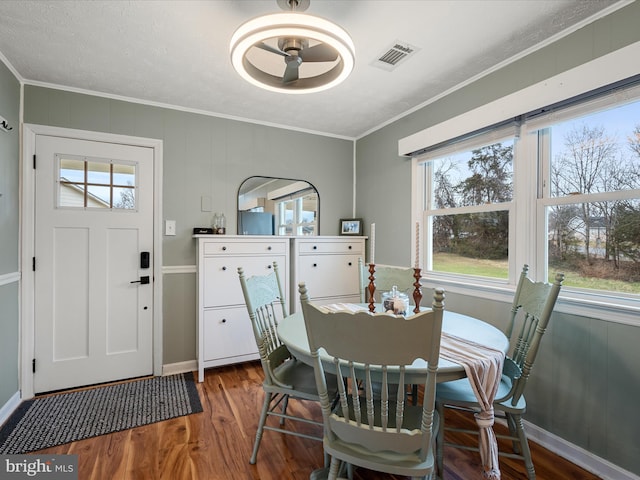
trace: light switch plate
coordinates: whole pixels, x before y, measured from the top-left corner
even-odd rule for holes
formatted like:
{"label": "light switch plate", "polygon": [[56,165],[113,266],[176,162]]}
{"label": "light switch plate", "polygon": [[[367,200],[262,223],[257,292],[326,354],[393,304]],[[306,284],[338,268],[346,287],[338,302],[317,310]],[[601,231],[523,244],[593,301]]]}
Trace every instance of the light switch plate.
{"label": "light switch plate", "polygon": [[211,197],[209,196],[201,196],[201,211],[204,212],[211,212],[212,210],[212,204]]}
{"label": "light switch plate", "polygon": [[175,236],[176,234],[176,221],[174,220],[166,220],[165,223],[165,235],[168,236]]}

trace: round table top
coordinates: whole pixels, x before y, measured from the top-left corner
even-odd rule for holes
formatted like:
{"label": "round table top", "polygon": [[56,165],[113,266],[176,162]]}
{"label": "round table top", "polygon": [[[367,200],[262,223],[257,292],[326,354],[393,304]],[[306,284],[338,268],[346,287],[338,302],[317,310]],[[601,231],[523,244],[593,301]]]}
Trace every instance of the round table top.
{"label": "round table top", "polygon": [[[487,323],[473,317],[445,310],[443,318],[443,332],[453,335],[496,349],[506,352],[509,346],[508,340],[502,331]],[[299,311],[281,320],[278,326],[278,336],[294,356],[305,363],[312,365],[312,361],[306,331],[303,314]],[[438,381],[448,381],[465,377],[464,368],[460,365],[441,358],[438,365]],[[425,375],[427,364],[425,360],[417,359],[407,370],[407,374]]]}

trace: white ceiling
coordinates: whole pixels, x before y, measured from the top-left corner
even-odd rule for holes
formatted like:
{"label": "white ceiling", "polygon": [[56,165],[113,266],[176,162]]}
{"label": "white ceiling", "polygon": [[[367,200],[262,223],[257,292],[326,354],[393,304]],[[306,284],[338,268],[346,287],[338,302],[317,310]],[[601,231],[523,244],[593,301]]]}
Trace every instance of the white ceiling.
{"label": "white ceiling", "polygon": [[[94,92],[224,116],[349,138],[359,137],[469,81],[629,3],[629,1],[599,0],[312,0],[306,13],[326,17],[349,32],[356,46],[356,67],[346,82],[329,91],[299,96],[264,91],[240,79],[229,62],[229,41],[235,29],[245,21],[263,14],[281,12],[275,0],[156,1],[152,0],[6,0],[0,2],[0,52],[25,83]],[[397,40],[419,47],[418,52],[390,73],[371,64]]]}

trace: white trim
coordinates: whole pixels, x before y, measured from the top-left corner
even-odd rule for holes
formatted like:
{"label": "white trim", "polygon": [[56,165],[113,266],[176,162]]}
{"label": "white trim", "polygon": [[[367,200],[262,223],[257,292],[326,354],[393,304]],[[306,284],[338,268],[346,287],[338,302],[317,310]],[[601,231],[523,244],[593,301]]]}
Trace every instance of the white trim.
{"label": "white trim", "polygon": [[179,106],[165,103],[146,100],[85,89],[44,82],[29,80],[23,80],[26,85],[70,92],[127,102],[190,113],[212,117],[220,118],[270,127],[328,137],[347,140],[355,142],[355,137],[351,137],[323,132],[270,122],[260,121],[244,117],[218,113],[199,109]]}
{"label": "white trim", "polygon": [[[354,140],[352,150],[352,171],[353,179],[352,186],[353,184],[352,199],[352,217],[356,219],[357,205],[357,194],[356,196],[357,190],[357,144]],[[319,230],[317,234],[320,234]]]}
{"label": "white trim", "polygon": [[180,266],[162,266],[162,275],[173,274],[186,274],[197,273],[197,265],[184,265]]}
{"label": "white trim", "polygon": [[4,424],[16,409],[17,409],[21,402],[20,391],[14,393],[10,399],[3,405],[0,408],[0,425]]}
{"label": "white trim", "polygon": [[195,360],[186,361],[163,365],[162,374],[164,376],[172,375],[182,373],[191,372],[195,372],[198,370],[197,361]]}
{"label": "white trim", "polygon": [[19,82],[22,86],[24,79],[23,78],[11,63],[1,51],[0,53],[0,61],[6,66]]}
{"label": "white trim", "polygon": [[472,110],[403,138],[398,141],[398,155],[403,156],[409,155],[422,149],[512,118],[534,110],[590,91],[603,86],[631,77],[639,73],[638,66],[634,60],[640,57],[640,41],[576,67]]}
{"label": "white trim", "polygon": [[12,283],[19,282],[21,278],[21,276],[20,272],[13,272],[5,274],[0,274],[0,286],[7,285]]}
{"label": "white trim", "polygon": [[[154,248],[154,271],[161,271],[162,259],[162,193],[163,163],[163,140],[107,133],[32,124],[23,124],[21,180],[21,237],[20,241],[21,251],[20,259],[22,272],[20,338],[20,385],[23,398],[32,398],[34,394],[31,361],[34,357],[34,276],[26,273],[32,271],[31,264],[34,255],[35,233],[35,191],[35,181],[32,163],[37,135],[45,135],[146,147],[154,149],[154,230],[153,234]],[[163,275],[154,275],[153,288],[154,307],[153,326],[153,375],[162,375],[163,331]]]}
{"label": "white trim", "polygon": [[573,463],[598,476],[604,479],[629,480],[640,480],[640,477],[608,461],[541,428],[527,421],[524,421],[527,437],[533,441]]}

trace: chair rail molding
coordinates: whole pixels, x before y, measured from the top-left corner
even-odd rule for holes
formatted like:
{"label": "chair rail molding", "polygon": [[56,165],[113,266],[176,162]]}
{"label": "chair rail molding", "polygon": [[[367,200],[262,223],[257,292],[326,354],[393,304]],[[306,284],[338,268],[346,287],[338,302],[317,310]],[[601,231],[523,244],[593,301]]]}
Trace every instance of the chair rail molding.
{"label": "chair rail molding", "polygon": [[19,272],[13,272],[5,274],[0,274],[0,286],[7,285],[12,283],[19,282],[21,278],[21,273]]}
{"label": "chair rail molding", "polygon": [[193,274],[197,273],[197,265],[178,265],[176,266],[162,266],[161,271],[163,275],[172,274]]}

